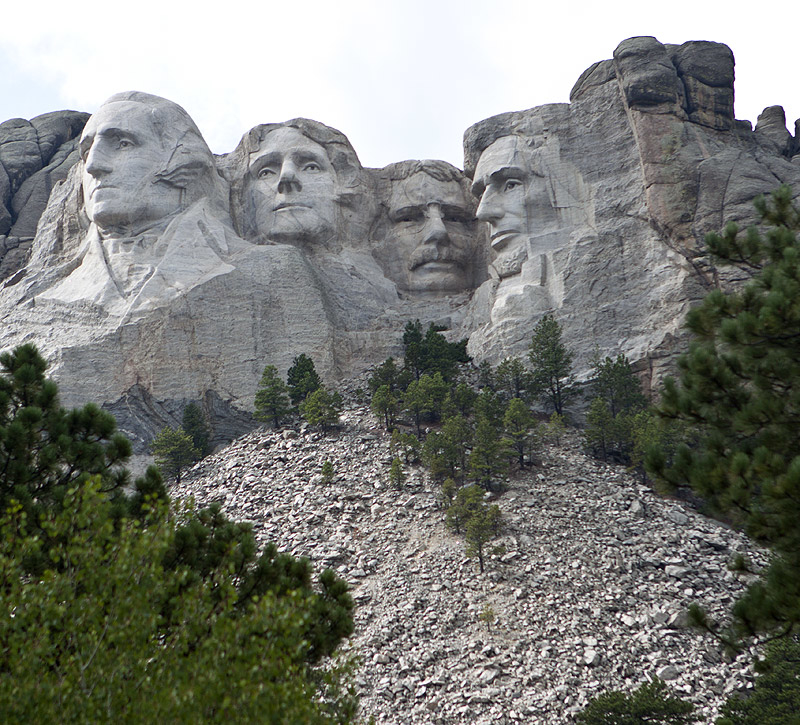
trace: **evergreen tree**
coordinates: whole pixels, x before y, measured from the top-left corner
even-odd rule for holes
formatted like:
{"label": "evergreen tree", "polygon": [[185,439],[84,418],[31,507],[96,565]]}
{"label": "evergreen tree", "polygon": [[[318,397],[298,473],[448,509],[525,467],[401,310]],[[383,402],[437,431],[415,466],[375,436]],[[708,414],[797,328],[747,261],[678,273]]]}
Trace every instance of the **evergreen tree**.
{"label": "evergreen tree", "polygon": [[399,408],[399,401],[390,388],[388,384],[382,385],[374,392],[371,403],[371,407],[374,413],[382,420],[387,431],[392,430],[395,420],[395,416]]}
{"label": "evergreen tree", "polygon": [[392,432],[390,447],[393,453],[402,455],[406,464],[411,463],[419,459],[420,445],[419,439],[413,433],[407,432],[402,432],[395,428]]}
{"label": "evergreen tree", "polygon": [[309,394],[300,404],[300,412],[304,419],[312,426],[318,426],[325,430],[332,426],[338,424],[343,405],[342,395],[335,391],[329,391],[323,384]]}
{"label": "evergreen tree", "polygon": [[462,382],[457,384],[447,395],[442,406],[442,413],[443,417],[447,417],[455,415],[461,415],[468,418],[471,414],[478,396],[478,394],[467,384]]}
{"label": "evergreen tree", "polygon": [[525,454],[530,451],[535,443],[537,423],[535,418],[526,404],[519,397],[515,397],[510,400],[503,418],[504,442],[509,451],[515,455],[520,469],[525,466]]}
{"label": "evergreen tree", "polygon": [[434,431],[426,437],[422,450],[422,457],[424,462],[429,468],[433,477],[439,479],[449,476],[463,483],[466,473],[468,449],[471,444],[473,435],[472,427],[466,419],[459,415],[447,419],[439,431]]}
{"label": "evergreen tree", "polygon": [[211,430],[207,418],[199,406],[192,402],[185,407],[182,416],[182,422],[181,427],[191,438],[194,446],[197,450],[200,458],[205,457],[210,451],[210,444]]}
{"label": "evergreen tree", "polygon": [[564,345],[561,339],[562,333],[561,325],[548,313],[535,326],[528,356],[532,366],[532,389],[535,394],[543,396],[548,405],[559,414],[563,414],[565,406],[577,393],[577,384],[572,368],[573,355]]}
{"label": "evergreen tree", "polygon": [[491,421],[484,417],[477,417],[472,449],[469,458],[469,466],[470,472],[480,485],[489,490],[492,486],[493,479],[505,468],[508,451],[501,437],[498,429]]}
{"label": "evergreen tree", "polygon": [[328,484],[332,483],[334,479],[335,473],[333,465],[330,460],[327,460],[322,463],[320,474],[321,473],[323,483]]}
{"label": "evergreen tree", "polygon": [[390,483],[394,488],[399,489],[401,488],[406,479],[406,475],[403,469],[402,463],[399,458],[395,457],[392,461],[389,473],[389,479]]}
{"label": "evergreen tree", "polygon": [[482,389],[487,388],[494,390],[495,383],[494,372],[491,365],[487,360],[482,360],[478,366],[478,387]]}
{"label": "evergreen tree", "polygon": [[566,431],[566,425],[563,416],[556,412],[553,412],[544,428],[544,434],[548,440],[555,441],[556,445],[561,445],[561,440]]}
{"label": "evergreen tree", "polygon": [[[237,546],[217,546],[212,567],[203,578],[198,576],[199,567],[183,562],[165,565],[187,534],[187,518],[200,524],[195,513],[185,508],[170,512],[165,501],[151,501],[145,521],[116,518],[111,498],[102,492],[99,476],[68,487],[59,510],[45,510],[36,530],[15,502],[0,515],[0,577],[4,583],[0,604],[0,707],[6,722],[239,722],[243,723],[290,722],[341,725],[354,721],[356,702],[348,692],[348,668],[338,665],[319,667],[320,657],[332,652],[352,629],[352,604],[341,581],[325,574],[328,583],[312,588],[308,563],[283,555],[266,556],[259,561],[260,578],[271,577],[274,586],[243,602],[236,594],[243,580],[252,580],[251,568],[242,566],[242,549]],[[26,564],[33,557],[47,560],[41,574],[32,574]],[[305,574],[303,583],[291,574],[294,570]]]}
{"label": "evergreen tree", "polygon": [[287,375],[287,383],[291,400],[294,405],[298,405],[301,401],[305,400],[309,393],[316,391],[322,384],[321,380],[315,369],[313,360],[304,354],[301,354],[293,359],[292,365],[289,369]]}
{"label": "evergreen tree", "polygon": [[495,372],[495,379],[498,390],[502,392],[507,399],[519,398],[527,402],[530,402],[533,380],[530,372],[519,358],[513,358],[505,358],[498,366]]}
{"label": "evergreen tree", "polygon": [[721,708],[721,717],[716,721],[716,725],[797,725],[800,721],[800,641],[795,637],[787,637],[768,644],[765,659],[755,664],[758,672],[752,691],[744,697],[735,692]]}
{"label": "evergreen tree", "polygon": [[466,339],[451,344],[441,333],[443,328],[430,323],[427,330],[423,335],[422,326],[419,320],[407,323],[404,330],[403,341],[405,352],[405,367],[417,381],[425,373],[431,374],[440,373],[445,381],[450,382],[454,380],[458,372],[458,363],[470,362],[471,358],[466,353]]}
{"label": "evergreen tree", "polygon": [[634,373],[628,360],[624,354],[619,354],[615,360],[607,356],[602,360],[596,353],[593,362],[594,367],[591,386],[593,396],[605,401],[612,417],[616,417],[619,413],[634,413],[644,409],[647,405],[647,400],[642,390],[641,383]]}
{"label": "evergreen tree", "polygon": [[373,394],[381,387],[386,385],[391,393],[395,394],[399,391],[405,390],[411,379],[408,371],[398,368],[393,357],[389,357],[380,365],[376,369],[368,381],[368,387]]}
{"label": "evergreen tree", "polygon": [[670,694],[664,682],[657,679],[642,685],[636,690],[629,694],[619,691],[606,692],[591,700],[585,709],[576,715],[576,722],[582,725],[640,725],[647,723],[666,725],[687,725],[698,721],[692,704]]}
{"label": "evergreen tree", "polygon": [[772,203],[759,199],[756,206],[767,229],[764,234],[752,227],[742,239],[734,223],[727,226],[723,236],[708,235],[707,246],[719,260],[751,269],[754,277],[738,292],[713,291],[688,315],[687,324],[695,338],[688,353],[680,359],[681,384],[666,380],[660,410],[664,416],[685,421],[700,435],[696,446],[681,445],[669,467],[662,452],[654,449],[648,453],[648,469],[673,485],[688,484],[707,501],[742,524],[754,539],[771,547],[775,555],[769,567],[734,608],[738,634],[774,630],[785,633],[800,630],[800,470],[800,317],[800,243],[796,235],[800,227],[800,214],[792,203],[791,188],[783,186],[773,194]]}
{"label": "evergreen tree", "polygon": [[485,547],[497,534],[501,517],[500,508],[495,504],[489,505],[483,504],[467,519],[465,526],[466,552],[467,556],[478,558],[481,573],[485,572]]}
{"label": "evergreen tree", "polygon": [[432,375],[424,374],[417,380],[411,382],[404,394],[403,403],[404,410],[411,414],[414,420],[418,436],[421,435],[421,421],[426,418],[432,421],[438,419],[449,388],[439,372]]}
{"label": "evergreen tree", "polygon": [[275,428],[279,427],[281,420],[290,415],[292,411],[289,395],[289,388],[280,377],[277,368],[273,365],[267,365],[264,369],[255,397],[255,419],[262,422],[272,423]]}
{"label": "evergreen tree", "polygon": [[[24,506],[32,520],[38,520],[38,511],[59,503],[69,488],[95,475],[101,475],[104,489],[116,492],[117,501],[123,506],[124,488],[129,484],[129,475],[123,466],[129,459],[132,451],[130,443],[117,429],[114,417],[92,403],[75,410],[65,410],[59,403],[57,385],[45,377],[47,364],[33,344],[27,344],[0,355],[0,508],[4,509],[12,496]],[[156,472],[151,470],[146,478],[137,479],[136,487],[141,490],[164,491]]]}
{"label": "evergreen tree", "polygon": [[174,478],[177,484],[181,481],[181,472],[199,458],[199,452],[195,447],[190,436],[179,426],[176,430],[166,425],[156,436],[150,445],[156,464],[166,478]]}

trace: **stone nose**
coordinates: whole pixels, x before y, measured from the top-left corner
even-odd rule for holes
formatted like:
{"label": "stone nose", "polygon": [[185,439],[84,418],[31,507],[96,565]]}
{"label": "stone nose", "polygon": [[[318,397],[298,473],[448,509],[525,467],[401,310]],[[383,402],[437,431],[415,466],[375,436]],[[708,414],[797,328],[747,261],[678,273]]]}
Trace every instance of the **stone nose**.
{"label": "stone nose", "polygon": [[98,177],[107,174],[111,171],[111,167],[110,160],[107,155],[103,151],[101,146],[97,144],[93,144],[89,150],[85,162],[85,169],[92,177]]}
{"label": "stone nose", "polygon": [[423,243],[436,245],[450,243],[449,234],[445,225],[440,208],[436,205],[429,205],[426,211],[426,221],[423,230]]}
{"label": "stone nose", "polygon": [[505,211],[497,193],[492,189],[487,187],[482,196],[476,212],[476,217],[480,220],[492,224],[504,217]]}
{"label": "stone nose", "polygon": [[288,193],[294,191],[298,191],[302,190],[302,185],[297,175],[297,169],[295,163],[290,159],[286,159],[281,166],[278,184],[278,193]]}

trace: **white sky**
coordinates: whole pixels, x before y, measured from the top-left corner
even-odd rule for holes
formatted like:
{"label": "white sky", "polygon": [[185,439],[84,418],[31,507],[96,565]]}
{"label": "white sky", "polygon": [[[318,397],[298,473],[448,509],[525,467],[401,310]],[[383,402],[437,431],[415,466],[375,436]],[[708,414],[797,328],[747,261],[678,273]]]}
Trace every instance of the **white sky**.
{"label": "white sky", "polygon": [[704,0],[628,1],[440,0],[212,0],[204,11],[200,2],[85,0],[79,3],[43,0],[36,2],[6,2],[0,14],[0,121],[68,108],[93,112],[111,93],[137,89],[166,97],[187,108],[216,154],[230,151],[251,126],[305,115],[337,128],[348,136],[365,166],[379,166],[409,158],[441,158],[462,167],[462,134],[469,125],[491,115],[566,100],[578,76],[594,62],[609,58],[620,41],[635,35],[653,35],[666,44],[708,39],[729,44],[736,58],[736,117],[753,121],[767,105],[784,105],[790,131],[800,114],[797,61],[800,50],[796,0],[751,4],[747,10]]}

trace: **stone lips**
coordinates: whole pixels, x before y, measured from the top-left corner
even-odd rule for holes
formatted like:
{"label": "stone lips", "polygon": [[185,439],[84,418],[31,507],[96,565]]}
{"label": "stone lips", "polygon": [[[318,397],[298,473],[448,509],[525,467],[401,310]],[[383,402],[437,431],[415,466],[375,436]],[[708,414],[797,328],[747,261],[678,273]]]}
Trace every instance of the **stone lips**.
{"label": "stone lips", "polygon": [[[799,141],[787,131],[781,107],[766,108],[754,130],[733,117],[733,55],[725,45],[701,41],[665,46],[649,36],[621,42],[611,59],[594,64],[576,81],[569,104],[552,104],[486,119],[465,131],[465,175],[451,167],[440,187],[430,181],[411,187],[391,169],[364,169],[344,134],[307,118],[256,127],[229,156],[212,158],[191,119],[176,110],[195,151],[157,125],[108,123],[105,130],[121,142],[114,172],[124,164],[146,188],[181,189],[178,209],[164,208],[146,230],[137,228],[140,213],[105,218],[131,222],[109,235],[84,198],[95,135],[83,130],[87,114],[63,112],[0,124],[0,279],[1,348],[32,340],[42,347],[70,405],[96,399],[117,412],[143,452],[155,429],[179,422],[180,408],[191,400],[202,402],[225,438],[250,426],[253,397],[263,366],[275,363],[284,373],[297,353],[311,354],[325,379],[332,383],[390,355],[398,355],[404,322],[418,318],[446,326],[453,337],[468,336],[471,355],[496,364],[508,355],[523,355],[539,317],[551,311],[563,326],[566,343],[575,350],[579,375],[587,376],[592,353],[625,354],[654,388],[685,343],[681,326],[686,310],[713,287],[730,281],[706,256],[702,238],[731,219],[745,225],[753,220],[752,199],[786,181],[800,193]],[[486,196],[488,184],[476,175],[483,157],[489,174],[509,164],[487,150],[507,147],[506,138],[516,139],[525,178],[525,224],[506,259],[499,255],[509,244]],[[271,176],[276,158],[284,188],[262,193],[281,223],[260,229],[255,206],[247,203],[251,172]],[[316,189],[324,234],[312,233],[309,214],[292,213],[289,202],[270,199],[303,186]],[[482,221],[447,221],[455,205],[447,177],[464,189],[471,180],[476,197],[466,204]],[[131,92],[108,100],[89,126],[96,128],[106,110],[132,102],[179,109],[174,103]],[[142,168],[143,134],[169,151],[166,164]],[[471,242],[470,272],[455,274],[462,241]],[[333,186],[317,183],[329,164]],[[412,279],[410,271],[427,265],[426,274]],[[397,225],[407,225],[408,235],[396,235]],[[77,146],[83,132],[83,161]]]}

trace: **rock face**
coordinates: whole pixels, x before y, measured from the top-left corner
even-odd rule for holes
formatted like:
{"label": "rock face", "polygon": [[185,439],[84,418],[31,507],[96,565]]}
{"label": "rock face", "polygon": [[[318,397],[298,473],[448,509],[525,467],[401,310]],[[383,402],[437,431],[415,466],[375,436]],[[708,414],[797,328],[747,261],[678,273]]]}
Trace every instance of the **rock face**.
{"label": "rock face", "polygon": [[[356,603],[356,632],[350,645],[362,661],[357,680],[364,713],[380,723],[454,725],[458,723],[555,725],[574,721],[571,716],[604,689],[633,689],[650,676],[659,675],[679,695],[697,704],[701,722],[712,722],[728,694],[753,682],[748,656],[728,660],[712,638],[685,626],[688,605],[698,601],[716,618],[724,617],[748,581],[726,567],[737,553],[762,566],[766,557],[744,537],[672,501],[659,499],[622,470],[584,457],[576,440],[542,451],[542,466],[513,480],[498,501],[505,523],[498,541],[505,551],[491,556],[484,576],[464,552],[464,540],[446,530],[439,489],[415,466],[406,467],[407,479],[400,490],[389,485],[390,444],[366,407],[349,405],[342,429],[326,436],[307,429],[253,432],[195,466],[171,493],[194,496],[199,506],[218,500],[234,519],[251,521],[259,542],[275,541],[280,549],[309,558],[317,568],[331,567],[351,585]],[[328,459],[336,472],[332,483],[324,484],[319,468]]]}
{"label": "rock face", "polygon": [[626,354],[653,387],[685,344],[680,328],[687,309],[711,288],[729,281],[706,257],[702,237],[730,220],[750,223],[753,198],[786,181],[800,193],[800,153],[779,106],[765,109],[755,129],[733,117],[733,55],[726,46],[708,41],[665,46],[649,36],[621,42],[611,59],[594,64],[577,80],[569,102],[491,117],[466,130],[464,173],[442,161],[403,161],[381,169],[365,169],[344,134],[309,118],[257,126],[226,156],[214,158],[186,111],[169,101],[133,91],[112,97],[93,115],[62,112],[0,124],[0,349],[34,340],[47,355],[69,405],[96,399],[115,412],[141,451],[163,424],[175,425],[186,402],[200,402],[211,416],[221,440],[253,425],[250,413],[259,376],[267,363],[285,372],[296,354],[307,353],[330,384],[399,351],[403,325],[416,318],[445,326],[453,337],[469,337],[469,351],[478,362],[525,354],[536,321],[551,311],[561,323],[581,376],[587,374],[591,353]]}

